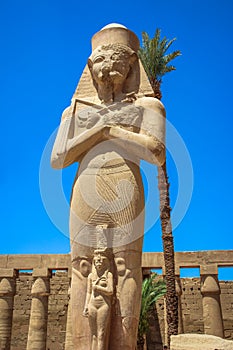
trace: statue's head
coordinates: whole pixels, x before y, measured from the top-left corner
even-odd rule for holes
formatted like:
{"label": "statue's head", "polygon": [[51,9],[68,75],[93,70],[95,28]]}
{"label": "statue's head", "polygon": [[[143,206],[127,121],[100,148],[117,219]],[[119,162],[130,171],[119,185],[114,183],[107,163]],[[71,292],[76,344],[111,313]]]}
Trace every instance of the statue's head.
{"label": "statue's head", "polygon": [[123,84],[127,78],[131,68],[137,59],[136,53],[131,49],[125,45],[119,44],[109,44],[100,46],[94,50],[88,61],[88,65],[91,72],[94,80],[98,85],[107,83],[112,84]]}
{"label": "statue's head", "polygon": [[95,266],[96,271],[102,271],[108,269],[109,269],[109,254],[107,249],[96,249],[94,252],[93,262],[94,268]]}
{"label": "statue's head", "polygon": [[92,76],[92,78],[100,99],[106,102],[108,102],[123,98],[137,93],[139,85],[139,75],[137,51],[139,47],[139,41],[135,34],[124,27],[120,25],[113,24],[105,27],[99,32],[94,35],[92,39],[92,45],[93,51],[88,61],[88,65]]}

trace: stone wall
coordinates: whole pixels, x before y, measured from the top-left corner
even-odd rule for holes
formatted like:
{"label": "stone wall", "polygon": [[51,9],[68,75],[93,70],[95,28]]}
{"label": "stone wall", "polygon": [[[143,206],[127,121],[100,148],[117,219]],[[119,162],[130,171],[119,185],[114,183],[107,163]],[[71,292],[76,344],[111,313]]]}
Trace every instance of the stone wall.
{"label": "stone wall", "polygon": [[[184,333],[197,333],[202,334],[204,333],[203,314],[202,298],[201,289],[201,282],[199,278],[186,278],[182,280],[182,294],[181,298],[182,302],[182,314],[184,330]],[[229,339],[233,340],[233,281],[219,281],[220,288],[221,292],[220,296],[222,312],[224,329],[224,335],[225,339]]]}
{"label": "stone wall", "polygon": [[[200,278],[181,278],[182,292],[181,298],[182,316],[182,323],[183,333],[187,333],[204,334],[203,308],[202,305],[201,282]],[[162,344],[166,344],[165,335],[165,321],[164,298],[157,301],[155,309],[150,316],[150,331],[147,337],[147,350],[162,350],[163,348]],[[233,281],[220,281],[222,314],[223,315],[224,333],[224,339],[233,340]]]}
{"label": "stone wall", "polygon": [[11,350],[15,350],[26,349],[27,340],[29,324],[31,305],[31,290],[33,281],[32,274],[26,273],[20,273],[16,280],[16,293],[14,297],[14,303],[13,318],[12,327],[11,346]]}
{"label": "stone wall", "polygon": [[48,310],[48,317],[47,340],[47,349],[51,350],[55,349],[57,350],[61,350],[65,349],[65,339],[66,331],[67,313],[69,300],[68,293],[69,283],[69,279],[67,271],[58,271],[52,274],[52,278],[50,284],[50,292]]}
{"label": "stone wall", "polygon": [[[70,282],[70,255],[62,255],[0,256],[0,349],[9,350],[28,350],[28,337],[32,304],[32,294],[33,286],[38,278],[46,279],[48,283],[48,293],[42,298],[48,298],[48,307],[47,318],[42,321],[47,329],[45,350],[63,350],[72,349],[72,347],[65,347],[67,326],[67,314],[69,298],[68,293]],[[214,296],[202,287],[206,280],[202,278],[208,276],[217,280],[216,268],[212,266],[219,259],[221,266],[233,266],[233,254],[228,252],[214,252],[176,253],[176,275],[180,286],[177,290],[179,295],[181,315],[179,329],[181,333],[206,333],[203,306],[205,308],[204,297]],[[162,344],[166,343],[165,335],[166,329],[164,301],[162,297],[157,303],[155,309],[150,316],[150,331],[147,341],[147,350],[157,349],[162,349]],[[217,281],[220,289],[220,303],[225,339],[233,339],[233,281]],[[149,255],[143,254],[143,270],[147,272],[151,268],[163,268],[162,253],[148,253]],[[179,267],[196,267],[201,264],[201,278],[189,278],[179,279]],[[11,337],[11,346],[7,346]],[[193,263],[189,261],[191,255]]]}
{"label": "stone wall", "polygon": [[184,333],[204,333],[203,318],[203,313],[202,300],[200,280],[199,278],[187,278],[181,279],[182,287],[182,291],[181,300],[182,308],[183,330]]}
{"label": "stone wall", "polygon": [[[50,292],[48,306],[48,318],[46,350],[63,350],[65,347],[66,321],[67,321],[68,297],[69,279],[67,271],[57,271],[52,273],[50,280]],[[20,271],[16,279],[16,293],[14,297],[14,305],[13,318],[11,342],[11,350],[21,350],[26,349],[27,343],[29,324],[31,305],[31,291],[34,278],[31,273],[20,273]]]}
{"label": "stone wall", "polygon": [[233,281],[220,281],[221,295],[220,294],[221,300],[222,309],[223,317],[224,331],[225,339],[229,339],[233,340]]}

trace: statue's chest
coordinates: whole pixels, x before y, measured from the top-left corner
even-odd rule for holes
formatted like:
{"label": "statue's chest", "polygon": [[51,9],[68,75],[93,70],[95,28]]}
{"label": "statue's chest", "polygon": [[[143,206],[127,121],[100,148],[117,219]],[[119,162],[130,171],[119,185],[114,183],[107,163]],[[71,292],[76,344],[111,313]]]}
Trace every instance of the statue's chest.
{"label": "statue's chest", "polygon": [[119,103],[114,105],[113,105],[99,110],[93,107],[84,109],[79,111],[78,112],[75,117],[75,136],[79,135],[86,130],[101,125],[106,126],[115,125],[122,126],[128,129],[135,129],[140,127],[142,120],[142,107],[137,107],[131,104],[125,104]]}
{"label": "statue's chest", "polygon": [[95,281],[94,279],[92,284],[94,285],[98,285],[102,287],[107,287],[107,277],[105,276],[102,277],[96,280]]}

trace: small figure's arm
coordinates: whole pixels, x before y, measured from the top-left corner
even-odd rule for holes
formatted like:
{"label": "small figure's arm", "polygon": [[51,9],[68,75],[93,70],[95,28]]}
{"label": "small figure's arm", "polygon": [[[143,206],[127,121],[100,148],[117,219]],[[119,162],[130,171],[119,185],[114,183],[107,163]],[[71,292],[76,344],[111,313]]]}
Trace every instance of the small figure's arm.
{"label": "small figure's arm", "polygon": [[101,293],[107,296],[109,296],[113,294],[113,276],[111,272],[108,272],[107,286],[105,287],[97,285],[97,284],[92,287],[94,292],[95,291],[96,291]]}
{"label": "small figure's arm", "polygon": [[88,277],[87,286],[87,291],[85,304],[83,312],[83,316],[86,317],[88,317],[88,306],[90,301],[92,290],[92,273],[90,273]]}

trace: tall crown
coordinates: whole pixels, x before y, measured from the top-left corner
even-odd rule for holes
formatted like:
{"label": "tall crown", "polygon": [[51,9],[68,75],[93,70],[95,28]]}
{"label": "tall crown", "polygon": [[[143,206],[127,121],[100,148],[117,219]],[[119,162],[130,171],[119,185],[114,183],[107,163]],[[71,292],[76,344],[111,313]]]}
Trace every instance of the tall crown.
{"label": "tall crown", "polygon": [[116,23],[112,23],[104,27],[92,37],[92,48],[93,52],[98,46],[105,44],[105,45],[110,44],[116,44],[114,43],[126,45],[136,52],[138,51],[139,47],[139,41],[136,35],[131,31],[124,26]]}

